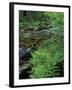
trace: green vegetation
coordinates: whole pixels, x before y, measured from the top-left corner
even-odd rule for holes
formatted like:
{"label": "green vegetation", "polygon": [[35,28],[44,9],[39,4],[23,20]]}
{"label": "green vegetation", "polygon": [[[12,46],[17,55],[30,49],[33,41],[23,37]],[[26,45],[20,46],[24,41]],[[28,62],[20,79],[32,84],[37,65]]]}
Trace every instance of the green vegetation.
{"label": "green vegetation", "polygon": [[[31,62],[33,66],[32,69],[32,73],[31,78],[39,78],[42,77],[40,78],[50,77],[54,77],[63,76],[63,71],[60,70],[63,70],[63,63],[64,57],[63,52],[64,54],[63,49],[63,44],[61,38],[59,36],[55,37],[57,36],[50,38],[52,39],[47,40],[46,39],[36,52],[32,54],[32,57]],[[60,67],[59,65],[60,63]]]}
{"label": "green vegetation", "polygon": [[[21,47],[25,46],[23,47],[30,46],[27,44],[34,45],[35,42],[37,42],[36,45],[37,43],[36,47],[37,45],[37,51],[35,51],[32,53],[32,57],[29,62],[31,66],[31,69],[29,77],[32,78],[43,78],[58,77],[63,77],[64,75],[64,13],[60,12],[41,12],[35,11],[37,12],[33,11],[20,11],[19,16],[20,16],[19,21],[20,37],[20,41],[18,42],[23,43],[23,46]],[[50,39],[49,37],[43,40],[39,43],[38,43],[36,39],[26,38],[28,39],[26,39],[21,36],[25,31],[31,31],[29,32],[35,31],[39,31],[42,30],[47,30],[51,32],[50,35]],[[41,40],[39,39],[38,39],[39,41]]]}
{"label": "green vegetation", "polygon": [[24,16],[20,17],[20,25],[19,23],[20,27],[19,25],[21,31],[21,29],[27,30],[31,30],[29,29],[34,30],[47,29],[52,26],[51,24],[51,20],[50,22],[49,17],[46,13],[42,12],[39,12],[35,11],[37,12],[33,11],[35,12],[29,11],[31,12],[26,12],[26,15],[23,17]]}
{"label": "green vegetation", "polygon": [[63,27],[64,21],[63,23],[64,19],[63,16],[64,18],[64,14],[60,12],[39,12],[35,11],[37,12],[33,11],[25,11],[25,13],[22,12],[24,11],[20,11],[20,15],[19,24],[20,31],[22,29],[27,30],[31,29],[32,30],[47,29],[52,28],[56,27],[54,28],[58,27],[62,27],[63,29]]}

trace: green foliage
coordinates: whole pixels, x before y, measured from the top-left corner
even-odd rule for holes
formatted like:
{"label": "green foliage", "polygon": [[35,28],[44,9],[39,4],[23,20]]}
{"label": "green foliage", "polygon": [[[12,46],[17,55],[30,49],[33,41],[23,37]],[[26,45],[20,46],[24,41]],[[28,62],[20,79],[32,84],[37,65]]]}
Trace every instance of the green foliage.
{"label": "green foliage", "polygon": [[64,13],[62,12],[49,12],[48,14],[50,21],[51,19],[52,27],[56,27],[63,28],[64,24]]}
{"label": "green foliage", "polygon": [[[20,30],[22,29],[27,30],[31,30],[29,29],[33,30],[46,29],[48,29],[51,25],[51,23],[48,17],[48,15],[47,15],[43,12],[36,12],[38,11],[34,12],[35,11],[31,12],[28,11],[28,14],[22,17],[21,17],[21,13],[20,16],[19,15],[20,19],[19,24],[20,22],[19,26]],[[22,12],[21,10],[20,12]]]}
{"label": "green foliage", "polygon": [[[63,28],[64,22],[63,23],[64,19],[63,20],[64,16],[64,13],[60,12],[45,12],[31,11],[26,11],[26,15],[24,15],[20,14],[19,17],[20,17],[19,21],[19,25],[20,31],[22,29],[27,30],[31,30],[29,29],[34,30],[39,30],[42,29],[40,30],[44,29],[48,29],[54,27],[52,28],[57,27]],[[20,11],[20,13],[23,13],[23,11]]]}
{"label": "green foliage", "polygon": [[[64,75],[64,33],[63,35],[64,29],[64,13],[62,12],[46,12],[30,11],[20,11],[19,14],[20,12],[19,17],[19,27],[20,31],[19,36],[20,34],[19,38],[20,36],[19,41],[19,43],[26,44],[25,46],[29,46],[27,45],[33,40],[28,39],[30,38],[26,39],[21,38],[23,32],[25,31],[42,30],[47,29],[45,30],[50,30],[51,34],[51,36],[48,40],[48,37],[47,39],[43,41],[43,44],[42,41],[40,45],[41,46],[37,45],[38,46],[38,50],[32,53],[32,57],[30,61],[30,62],[32,66],[31,75],[30,73],[30,78],[38,78],[53,77],[60,77]],[[34,40],[33,42],[35,42]]]}
{"label": "green foliage", "polygon": [[[61,42],[60,37],[53,36],[51,39],[47,40],[46,39],[40,47],[39,46],[38,52],[37,50],[34,54],[33,52],[31,61],[32,65],[32,73],[31,78],[39,78],[52,77],[56,77],[63,76],[63,72],[62,74],[63,71],[62,70],[61,72],[61,67],[62,69],[63,70],[63,63],[64,57],[63,52],[64,54],[63,49],[63,44],[61,43],[62,41]],[[61,66],[60,68],[59,64],[59,62]]]}

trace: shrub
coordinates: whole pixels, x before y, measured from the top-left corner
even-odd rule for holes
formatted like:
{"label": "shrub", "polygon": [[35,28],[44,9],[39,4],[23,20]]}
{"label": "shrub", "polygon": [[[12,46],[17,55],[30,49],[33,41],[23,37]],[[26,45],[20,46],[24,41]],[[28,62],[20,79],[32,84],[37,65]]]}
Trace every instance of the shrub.
{"label": "shrub", "polygon": [[63,52],[64,54],[63,49],[63,42],[60,37],[61,36],[56,36],[58,35],[54,36],[50,39],[49,40],[45,40],[43,43],[36,52],[32,54],[31,65],[32,63],[32,69],[31,73],[33,73],[29,76],[32,78],[41,78],[52,77],[56,77],[63,76],[63,65],[64,67],[63,63],[64,57]]}

